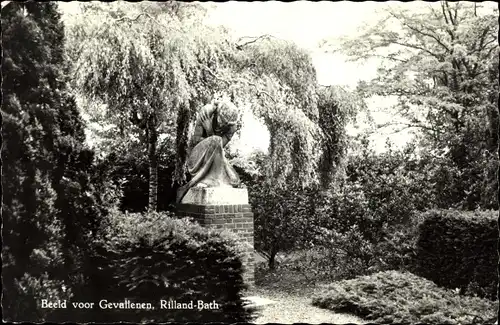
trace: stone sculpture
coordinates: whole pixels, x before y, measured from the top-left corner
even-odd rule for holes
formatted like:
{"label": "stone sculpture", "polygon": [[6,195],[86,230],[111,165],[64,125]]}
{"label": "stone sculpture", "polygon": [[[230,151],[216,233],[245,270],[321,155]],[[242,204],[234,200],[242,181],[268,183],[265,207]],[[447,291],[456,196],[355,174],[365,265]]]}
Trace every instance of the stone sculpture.
{"label": "stone sculpture", "polygon": [[223,100],[206,105],[200,109],[197,116],[194,133],[191,144],[192,148],[187,161],[187,167],[188,171],[192,177],[190,181],[179,189],[177,195],[177,203],[180,203],[188,191],[192,188],[237,188],[242,186],[239,176],[227,160],[224,154],[224,148],[231,139],[236,131],[237,125],[238,112],[235,105],[229,101]]}

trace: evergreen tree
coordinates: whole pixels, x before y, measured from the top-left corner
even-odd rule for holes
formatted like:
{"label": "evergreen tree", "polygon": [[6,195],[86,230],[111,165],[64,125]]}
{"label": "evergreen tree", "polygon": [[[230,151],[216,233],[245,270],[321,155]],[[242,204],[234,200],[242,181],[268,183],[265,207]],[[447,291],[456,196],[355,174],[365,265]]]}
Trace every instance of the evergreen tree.
{"label": "evergreen tree", "polygon": [[[82,122],[74,100],[66,88],[66,70],[64,54],[64,29],[55,3],[13,2],[2,8],[2,45],[4,53],[2,58],[3,94],[2,114],[3,120],[2,172],[3,198],[3,276],[4,292],[3,305],[6,319],[15,321],[24,320],[39,320],[43,315],[37,312],[36,301],[25,299],[35,278],[43,289],[54,280],[71,281],[79,271],[79,267],[88,265],[86,258],[91,231],[95,228],[101,211],[95,210],[100,198],[95,196],[91,179],[93,152],[83,147],[85,136]],[[40,291],[31,295],[44,295]]]}

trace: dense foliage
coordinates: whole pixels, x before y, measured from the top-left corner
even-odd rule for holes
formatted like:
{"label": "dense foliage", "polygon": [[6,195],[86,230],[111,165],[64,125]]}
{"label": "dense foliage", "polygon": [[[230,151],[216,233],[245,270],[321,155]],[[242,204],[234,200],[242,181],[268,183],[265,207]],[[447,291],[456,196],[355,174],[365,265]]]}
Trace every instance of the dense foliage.
{"label": "dense foliage", "polygon": [[261,181],[262,182],[250,183],[249,190],[249,197],[254,215],[255,243],[255,248],[266,256],[270,268],[274,268],[276,255],[280,252],[289,251],[306,247],[308,243],[314,239],[316,235],[318,222],[315,218],[314,207],[310,198],[310,191],[306,192],[297,186],[294,193],[291,187],[285,190],[271,185],[267,182]]}
{"label": "dense foliage", "polygon": [[[117,187],[121,189],[121,194],[118,205],[121,211],[136,212],[144,212],[148,207],[149,175],[149,167],[147,155],[136,155],[134,151],[128,155],[120,155],[113,152],[103,159],[100,164],[106,172],[106,177]],[[158,209],[161,211],[173,211],[175,208],[174,203],[176,195],[176,189],[175,184],[172,184],[172,179],[175,172],[175,155],[165,149],[158,157]]]}
{"label": "dense foliage", "polygon": [[497,311],[497,304],[491,301],[474,297],[465,297],[460,295],[455,291],[443,289],[430,281],[407,272],[387,271],[353,279],[336,282],[329,285],[313,299],[313,304],[319,307],[330,309],[334,311],[352,313],[360,316],[367,320],[377,323],[415,323],[438,324],[485,324],[493,321]]}
{"label": "dense foliage", "polygon": [[[415,156],[414,147],[410,145],[402,151],[388,147],[386,152],[378,154],[368,147],[368,142],[362,139],[360,148],[355,152],[347,156],[345,162],[345,175],[337,177],[335,185],[327,192],[317,192],[310,195],[309,200],[314,207],[314,214],[310,218],[317,221],[315,224],[317,231],[313,241],[319,251],[323,251],[320,255],[324,261],[311,264],[310,269],[323,269],[326,277],[333,276],[333,273],[350,277],[379,269],[401,269],[412,263],[414,242],[412,238],[416,237],[416,225],[419,221],[418,211],[423,211],[434,206],[433,192],[425,173],[425,165]],[[331,272],[342,268],[344,264],[345,273]]]}
{"label": "dense foliage", "polygon": [[64,52],[64,30],[55,3],[22,3],[12,2],[2,7],[2,45],[3,49],[2,66],[2,113],[3,123],[2,134],[4,141],[2,145],[3,243],[3,294],[9,300],[3,300],[4,319],[40,321],[48,317],[49,310],[43,311],[37,308],[40,302],[36,297],[68,297],[71,293],[63,288],[82,281],[80,275],[89,266],[92,239],[109,198],[105,192],[96,192],[105,185],[99,181],[99,172],[93,167],[93,152],[84,146],[84,127],[74,100],[67,90],[67,70]]}
{"label": "dense foliage", "polygon": [[498,230],[498,211],[480,211],[466,212],[454,210],[447,210],[441,211],[437,210],[425,213],[423,222],[420,227],[416,257],[418,274],[433,281],[440,286],[453,289],[458,288],[463,293],[474,294],[496,300],[498,281],[497,262],[498,264],[497,243],[499,235]]}
{"label": "dense foliage", "polygon": [[[243,268],[241,260],[242,252],[235,239],[231,234],[218,232],[204,228],[185,219],[176,219],[165,213],[122,213],[114,210],[110,215],[103,227],[94,261],[100,270],[93,274],[89,283],[79,294],[75,294],[74,300],[93,301],[97,304],[99,300],[106,299],[110,302],[116,302],[128,299],[132,302],[150,302],[156,310],[105,310],[97,308],[84,311],[79,315],[73,314],[71,321],[77,316],[82,321],[121,321],[136,322],[145,321],[168,322],[245,322],[251,319],[242,299],[242,291],[246,288],[242,276]],[[167,301],[186,302],[194,301],[195,307],[199,299],[208,303],[215,301],[218,305],[219,309],[170,309],[160,309],[160,303],[162,299]]]}
{"label": "dense foliage", "polygon": [[[96,103],[102,104],[100,118],[105,118],[99,122],[115,127],[112,137],[118,132],[120,136],[113,142],[128,142],[132,135],[147,151],[149,167],[149,209],[157,210],[157,189],[158,183],[157,148],[160,135],[164,133],[173,134],[176,128],[175,121],[181,124],[186,124],[194,113],[194,110],[207,100],[207,87],[217,88],[204,75],[203,66],[217,65],[223,42],[211,41],[218,38],[209,36],[213,31],[200,25],[198,21],[187,18],[183,20],[167,5],[156,3],[143,3],[139,4],[119,3],[103,4],[84,4],[82,12],[75,19],[68,22],[68,52],[74,62],[73,71],[75,89],[83,96],[83,102],[89,102],[86,109],[92,116],[96,116]],[[183,142],[182,147],[187,145],[180,137],[177,141]],[[127,146],[121,146],[127,151]]]}
{"label": "dense foliage", "polygon": [[385,152],[378,154],[368,146],[366,139],[362,139],[361,149],[349,156],[346,164],[345,179],[339,182],[339,186],[335,193],[331,208],[332,215],[341,216],[334,222],[339,230],[357,224],[366,238],[375,243],[381,241],[391,228],[410,223],[415,212],[425,210],[433,207],[435,203],[434,198],[436,194],[433,190],[426,168],[426,163],[416,156],[415,146],[411,144],[402,149],[393,149],[389,142]]}
{"label": "dense foliage", "polygon": [[[336,185],[329,192],[315,191],[304,192],[297,189],[293,195],[279,192],[265,192],[266,188],[258,184],[250,189],[251,197],[255,197],[256,227],[261,227],[256,237],[256,244],[274,248],[275,252],[286,252],[288,257],[281,266],[298,272],[311,280],[330,280],[347,279],[384,270],[414,270],[418,263],[425,265],[427,273],[452,278],[450,274],[428,266],[435,264],[418,260],[417,246],[420,230],[419,226],[428,214],[422,213],[439,205],[439,184],[434,176],[434,171],[440,168],[431,158],[421,155],[412,144],[401,150],[392,148],[389,143],[386,152],[378,154],[368,147],[368,142],[363,138],[357,152],[348,155],[345,164],[345,177],[337,177]],[[483,276],[480,285],[470,276],[463,279],[464,290],[469,286],[468,293],[480,293],[479,288],[489,288],[490,296],[496,286],[491,277]],[[490,269],[494,269],[496,256],[493,244],[488,251],[479,247],[485,238],[472,232],[480,241],[473,240],[475,249],[484,253]],[[469,256],[469,249],[455,251],[451,257],[458,263]],[[429,253],[439,259],[447,245],[429,246]],[[457,273],[477,263],[458,265],[444,259],[440,265],[451,265]],[[455,231],[450,228],[449,232],[468,238],[463,232],[472,230],[468,228]],[[434,237],[445,238],[449,235],[434,234],[428,242],[434,244]],[[266,197],[269,201],[275,194],[275,199],[268,205],[262,203]],[[287,202],[279,211],[280,202]],[[455,214],[460,214],[460,210],[452,210]],[[490,271],[492,277],[496,276],[496,272]],[[276,213],[284,210],[282,216]],[[489,242],[497,237],[490,237]],[[478,266],[482,270],[487,268]]]}

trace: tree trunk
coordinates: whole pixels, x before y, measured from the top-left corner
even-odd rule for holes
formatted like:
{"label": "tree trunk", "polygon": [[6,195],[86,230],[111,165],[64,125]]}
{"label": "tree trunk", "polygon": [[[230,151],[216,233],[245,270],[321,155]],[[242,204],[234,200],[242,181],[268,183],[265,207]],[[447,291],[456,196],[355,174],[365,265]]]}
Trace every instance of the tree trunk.
{"label": "tree trunk", "polygon": [[277,251],[272,250],[269,255],[268,262],[268,268],[271,270],[275,270],[276,265],[275,264],[275,258],[277,254]]}
{"label": "tree trunk", "polygon": [[157,156],[156,152],[157,138],[157,132],[154,123],[150,123],[148,133],[148,148],[149,170],[149,196],[148,211],[157,211],[158,191],[158,175]]}

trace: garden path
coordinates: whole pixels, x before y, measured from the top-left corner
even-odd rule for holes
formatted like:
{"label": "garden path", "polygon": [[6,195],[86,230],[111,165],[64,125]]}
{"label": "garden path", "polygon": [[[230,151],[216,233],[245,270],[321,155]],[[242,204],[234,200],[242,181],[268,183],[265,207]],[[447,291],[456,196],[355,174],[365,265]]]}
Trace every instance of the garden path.
{"label": "garden path", "polygon": [[299,275],[289,270],[281,270],[274,272],[264,272],[260,269],[256,278],[256,285],[245,294],[246,297],[259,297],[255,300],[258,306],[260,301],[262,305],[257,312],[257,318],[252,322],[256,324],[275,323],[291,324],[292,323],[304,323],[317,324],[322,323],[345,324],[364,324],[369,323],[353,315],[337,313],[329,310],[319,308],[312,305],[312,300],[314,293],[319,291],[322,285],[318,283],[314,284],[306,280]]}
{"label": "garden path", "polygon": [[355,316],[344,314],[335,313],[331,311],[312,306],[311,301],[312,297],[308,294],[302,295],[297,295],[265,289],[255,288],[254,295],[272,300],[276,303],[266,305],[260,308],[257,313],[258,317],[252,322],[256,324],[275,323],[291,324],[294,323],[304,323],[317,324],[321,323],[346,324],[363,324],[367,322]]}

